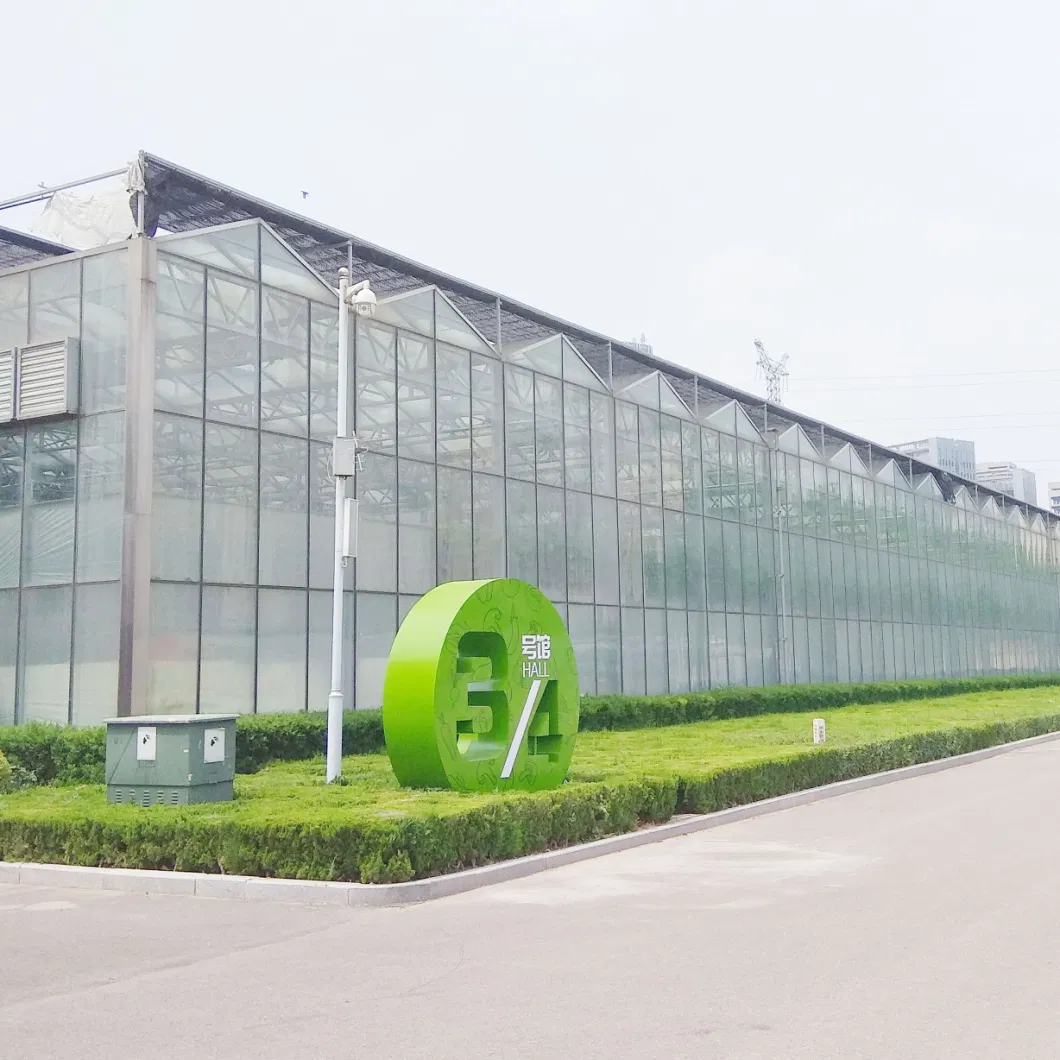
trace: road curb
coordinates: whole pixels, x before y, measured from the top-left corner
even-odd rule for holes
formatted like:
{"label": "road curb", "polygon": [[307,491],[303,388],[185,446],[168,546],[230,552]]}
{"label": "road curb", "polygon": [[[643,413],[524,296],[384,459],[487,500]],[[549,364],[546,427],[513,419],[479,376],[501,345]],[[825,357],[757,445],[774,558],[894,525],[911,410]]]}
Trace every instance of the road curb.
{"label": "road curb", "polygon": [[0,861],[0,883],[116,891],[153,895],[190,895],[220,899],[334,905],[359,908],[408,905],[457,894],[566,865],[879,786],[981,761],[1012,751],[1060,739],[1060,732],[1052,732],[963,754],[834,783],[703,815],[680,815],[663,824],[568,847],[428,879],[395,884],[367,884],[149,870],[107,868]]}

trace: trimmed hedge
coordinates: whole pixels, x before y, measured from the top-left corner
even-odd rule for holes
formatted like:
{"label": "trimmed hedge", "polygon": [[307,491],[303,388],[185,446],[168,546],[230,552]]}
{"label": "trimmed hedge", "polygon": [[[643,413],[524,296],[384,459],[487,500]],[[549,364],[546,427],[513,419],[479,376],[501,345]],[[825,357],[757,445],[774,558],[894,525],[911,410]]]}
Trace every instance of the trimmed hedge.
{"label": "trimmed hedge", "polygon": [[[582,731],[621,730],[666,726],[707,720],[827,709],[841,706],[933,698],[996,690],[1009,690],[1060,685],[1060,674],[1027,675],[844,684],[791,685],[756,688],[735,687],[676,695],[640,696],[614,695],[582,698],[580,727]],[[81,729],[36,723],[0,729],[0,750],[13,764],[35,775],[38,783],[103,783],[106,733],[103,727]],[[324,753],[327,715],[322,711],[285,714],[243,716],[238,719],[236,733],[236,769],[242,773],[255,772],[269,761],[307,759]],[[346,711],[343,728],[344,754],[379,753],[385,749],[381,717],[379,710]]]}
{"label": "trimmed hedge", "polygon": [[505,797],[457,813],[416,818],[362,819],[337,809],[310,819],[274,809],[256,819],[210,816],[190,810],[137,810],[131,807],[65,808],[47,813],[0,806],[0,860],[233,873],[294,878],[386,882],[426,877],[633,830],[639,823],[664,821],[676,812],[708,812],[876,772],[945,757],[1060,729],[1060,713],[1017,721],[937,731],[845,748],[822,748],[756,764],[693,775],[632,778],[608,784],[568,785],[556,791]]}
{"label": "trimmed hedge", "polygon": [[715,719],[745,717],[771,713],[797,712],[920,699],[932,699],[978,692],[1023,689],[1060,685],[1060,673],[1031,675],[909,680],[904,681],[771,686],[759,688],[733,687],[674,695],[638,696],[616,695],[583,698],[579,728],[583,731],[622,730],[667,726]]}

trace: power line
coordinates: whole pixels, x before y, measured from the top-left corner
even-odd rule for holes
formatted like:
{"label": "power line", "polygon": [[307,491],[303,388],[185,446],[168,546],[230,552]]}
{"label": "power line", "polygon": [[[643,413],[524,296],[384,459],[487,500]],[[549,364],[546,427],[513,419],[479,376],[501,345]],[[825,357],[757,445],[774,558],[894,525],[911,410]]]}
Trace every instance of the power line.
{"label": "power line", "polygon": [[[907,390],[974,387],[978,386],[1027,385],[1033,382],[1036,386],[1051,383],[1060,383],[1060,376],[1055,379],[1035,380],[1009,379],[981,380],[957,383],[911,384],[890,385],[885,388],[887,392],[895,390]],[[863,387],[840,387],[810,388],[798,387],[790,388],[790,393],[846,393],[864,391],[879,392],[882,388],[875,386],[865,386]]]}
{"label": "power line", "polygon": [[851,376],[800,376],[805,381],[860,381],[921,378],[947,378],[956,377],[1022,375],[1027,374],[1044,374],[1058,371],[1056,369],[1018,369],[997,371],[986,370],[959,372],[907,373],[887,375]]}

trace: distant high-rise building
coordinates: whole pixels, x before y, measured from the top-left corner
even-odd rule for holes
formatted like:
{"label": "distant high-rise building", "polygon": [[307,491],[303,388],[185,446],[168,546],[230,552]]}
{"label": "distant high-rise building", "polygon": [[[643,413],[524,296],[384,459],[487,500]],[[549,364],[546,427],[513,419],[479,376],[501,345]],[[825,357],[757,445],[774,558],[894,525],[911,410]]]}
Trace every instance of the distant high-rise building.
{"label": "distant high-rise building", "polygon": [[1052,482],[1048,484],[1048,501],[1050,509],[1054,514],[1060,515],[1060,482]]}
{"label": "distant high-rise building", "polygon": [[1017,500],[1037,505],[1037,492],[1035,475],[1011,462],[977,463],[975,473],[976,482],[1013,497]]}
{"label": "distant high-rise building", "polygon": [[969,480],[975,480],[976,467],[974,442],[965,440],[937,437],[923,439],[894,445],[891,448],[908,456]]}

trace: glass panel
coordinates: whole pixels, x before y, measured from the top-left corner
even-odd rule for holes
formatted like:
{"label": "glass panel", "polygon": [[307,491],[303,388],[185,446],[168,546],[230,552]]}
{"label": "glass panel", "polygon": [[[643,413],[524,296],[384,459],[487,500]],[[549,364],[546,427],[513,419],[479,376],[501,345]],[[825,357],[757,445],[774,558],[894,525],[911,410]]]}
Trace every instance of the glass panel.
{"label": "glass panel", "polygon": [[200,569],[200,545],[203,423],[189,418],[156,413],[154,425],[151,576],[176,581],[198,581]]}
{"label": "glass panel", "polygon": [[80,408],[83,414],[120,408],[124,406],[127,330],[126,315],[128,254],[123,250],[85,258],[83,266],[83,292],[80,385],[81,397]]}
{"label": "glass panel", "polygon": [[402,332],[398,334],[397,353],[397,403],[399,451],[401,456],[431,461],[435,460],[435,417],[434,354],[432,341]]}
{"label": "glass panel", "polygon": [[692,513],[701,513],[703,509],[702,486],[702,464],[699,428],[693,423],[681,423],[683,505],[686,511]]}
{"label": "glass panel", "polygon": [[309,513],[308,465],[309,454],[307,443],[300,440],[262,433],[261,439],[259,584],[305,587],[307,576],[308,519]]}
{"label": "glass panel", "polygon": [[746,685],[747,681],[744,633],[744,621],[741,615],[730,614],[726,616],[727,631],[728,679],[730,684],[737,685]]}
{"label": "glass panel", "polygon": [[313,437],[328,440],[335,436],[337,428],[336,414],[337,406],[337,375],[338,313],[336,308],[313,303],[310,306],[310,347],[309,378],[310,432]]}
{"label": "glass panel", "polygon": [[[615,500],[593,497],[593,532],[595,579],[595,597],[598,604],[619,604],[618,534],[616,504]],[[579,528],[576,532],[583,533]]]}
{"label": "glass panel", "polygon": [[470,357],[467,352],[439,343],[437,350],[437,462],[467,469],[471,467],[472,442]]}
{"label": "glass panel", "polygon": [[762,619],[756,615],[747,615],[744,620],[745,624],[745,643],[747,684],[751,686],[761,686],[764,682],[762,639]]}
{"label": "glass panel", "polygon": [[72,260],[35,269],[29,273],[29,343],[47,342],[69,338],[78,338],[80,334],[80,261]]}
{"label": "glass panel", "polygon": [[669,675],[666,623],[666,611],[649,609],[644,612],[646,669],[646,688],[649,695],[667,693]]}
{"label": "glass panel", "polygon": [[693,691],[709,689],[709,666],[707,616],[705,612],[689,611],[688,616],[689,655],[690,661],[690,686]]}
{"label": "glass panel", "polygon": [[201,642],[200,713],[251,713],[254,707],[255,661],[255,594],[253,589],[204,586],[202,592],[202,633]]}
{"label": "glass panel", "polygon": [[305,591],[261,589],[258,598],[258,644],[257,709],[258,713],[300,711],[306,708],[307,680],[307,599]]}
{"label": "glass panel", "polygon": [[242,224],[217,230],[202,230],[190,235],[181,235],[163,239],[162,244],[168,251],[254,279],[258,274],[258,236],[259,226],[257,222],[247,222]]}
{"label": "glass panel", "polygon": [[105,581],[119,578],[121,574],[124,470],[124,416],[121,412],[85,418],[82,422],[78,463],[77,579],[81,581]]}
{"label": "glass panel", "polygon": [[558,379],[562,373],[562,340],[559,334],[506,352],[506,359],[515,364],[548,374]]}
{"label": "glass panel", "polygon": [[685,515],[685,553],[687,596],[687,607],[694,610],[706,610],[707,606],[706,571],[704,549],[704,521],[699,515]]}
{"label": "glass panel", "polygon": [[717,431],[703,429],[701,434],[706,514],[721,518],[723,505],[723,494],[720,451],[720,437]]}
{"label": "glass panel", "polygon": [[592,488],[595,493],[607,496],[616,496],[615,427],[615,406],[613,400],[605,395],[592,393],[590,397],[590,423],[592,466]]}
{"label": "glass panel", "polygon": [[207,279],[206,338],[206,418],[246,426],[256,426],[258,413],[258,315],[256,286],[208,271]]}
{"label": "glass panel", "polygon": [[635,406],[622,402],[615,402],[617,482],[619,499],[640,502],[640,467],[638,410]]}
{"label": "glass panel", "polygon": [[[398,586],[400,593],[424,593],[436,584],[436,525],[435,466],[404,460],[398,460],[399,486],[399,545]],[[371,554],[366,554],[366,561],[371,563]]]}
{"label": "glass panel", "polygon": [[641,507],[641,525],[643,558],[645,603],[649,606],[665,606],[666,595],[665,578],[665,560],[663,526],[663,514],[660,508]]}
{"label": "glass panel", "polygon": [[670,416],[664,415],[660,419],[661,431],[663,502],[664,507],[681,511],[684,503],[684,480],[682,462],[682,443],[681,422]]}
{"label": "glass panel", "polygon": [[720,437],[720,505],[722,519],[734,519],[738,518],[739,498],[737,464],[737,440],[723,433]]}
{"label": "glass panel", "polygon": [[306,266],[263,225],[260,229],[261,253],[261,278],[263,283],[300,295],[327,303],[337,299],[337,295],[333,292]]}
{"label": "glass panel", "polygon": [[660,376],[659,395],[661,411],[680,418],[691,419],[691,414],[684,402],[666,379]]}
{"label": "glass panel", "polygon": [[15,720],[15,702],[18,650],[19,593],[17,589],[0,590],[0,725],[12,725]]}
{"label": "glass panel", "polygon": [[567,489],[589,491],[592,485],[590,454],[589,391],[566,383],[563,390],[564,433],[564,466]]}
{"label": "glass panel", "polygon": [[606,391],[607,388],[596,373],[567,340],[563,340],[563,373],[565,381],[576,383],[582,386],[600,391]]}
{"label": "glass panel", "polygon": [[639,418],[641,500],[642,504],[660,506],[662,502],[662,469],[660,443],[660,420],[658,414],[641,408]]}
{"label": "glass panel", "polygon": [[685,558],[684,517],[678,512],[666,511],[664,516],[666,604],[670,607],[684,609],[687,605]]}
{"label": "glass panel", "polygon": [[645,694],[645,653],[643,611],[638,608],[622,608],[621,613],[622,651],[621,657],[622,673],[622,691],[626,694]]}
{"label": "glass panel", "polygon": [[356,432],[361,444],[379,453],[394,453],[396,448],[396,333],[390,328],[368,323],[362,319],[357,322],[356,353]]}
{"label": "glass panel", "polygon": [[472,578],[472,503],[471,476],[469,472],[439,466],[437,471],[438,505],[438,581],[466,580]]}
{"label": "glass panel", "polygon": [[398,630],[401,626],[408,614],[415,605],[423,597],[415,595],[399,595],[398,600]]}
{"label": "glass panel", "polygon": [[305,300],[264,287],[262,291],[261,354],[261,428],[305,438],[309,429],[308,359],[309,353],[309,305]]}
{"label": "glass panel", "polygon": [[502,473],[504,469],[504,398],[502,370],[500,363],[490,358],[472,354],[471,362],[472,426],[473,470]]}
{"label": "glass panel", "polygon": [[424,288],[417,290],[386,298],[379,302],[376,313],[377,317],[382,321],[405,328],[420,335],[429,337],[433,335],[434,300],[432,288]]}
{"label": "glass panel", "polygon": [[593,543],[593,536],[586,531],[592,524],[592,498],[587,495],[572,492],[566,495],[567,523],[567,553],[568,599],[575,602],[592,603],[594,599]]}
{"label": "glass panel", "polygon": [[[743,592],[743,607],[746,612],[757,612],[764,610],[759,595],[760,580],[758,567],[757,544],[757,532],[753,526],[743,525],[740,529],[741,572]],[[816,558],[816,542],[812,539],[806,539],[806,546],[808,554],[812,549],[812,554]],[[817,577],[815,566],[812,582],[815,596],[817,591]],[[727,527],[726,532],[736,529]]]}
{"label": "glass panel", "polygon": [[7,349],[25,344],[28,336],[28,290],[29,272],[24,272],[0,278],[0,349]]}
{"label": "glass panel", "polygon": [[0,587],[18,586],[21,548],[21,534],[25,435],[21,428],[0,428]]}
{"label": "glass panel", "polygon": [[70,665],[72,586],[25,589],[22,594],[20,644],[19,656],[21,667],[19,704],[19,716],[22,721],[42,721],[67,724],[70,695]]}
{"label": "glass panel", "polygon": [[738,403],[734,403],[735,422],[736,432],[738,437],[760,444],[763,440],[761,435],[742,407]]}
{"label": "glass panel", "polygon": [[685,611],[670,610],[666,612],[667,618],[667,638],[669,681],[669,689],[671,693],[687,692],[689,688],[689,652],[687,615]]}
{"label": "glass panel", "polygon": [[723,523],[722,527],[723,533],[723,561],[725,570],[726,610],[733,612],[743,611],[742,582],[742,570],[740,548],[740,527],[735,524]]}
{"label": "glass panel", "polygon": [[[334,503],[335,482],[330,475],[331,447],[322,443],[310,442],[309,493],[309,575],[311,587],[329,589],[333,586],[335,546]],[[346,584],[352,588],[352,568],[347,569]]]}
{"label": "glass panel", "polygon": [[564,494],[562,490],[541,485],[538,489],[538,507],[537,511],[538,539],[539,586],[542,592],[556,603],[567,599],[566,571],[566,546]]}
{"label": "glass panel", "polygon": [[24,580],[30,584],[59,583],[72,581],[76,482],[76,421],[62,421],[32,428],[27,431],[26,522],[23,561]]}
{"label": "glass panel", "polygon": [[657,371],[621,389],[623,396],[640,404],[657,410],[659,406],[659,377]]}
{"label": "glass panel", "polygon": [[641,530],[641,510],[639,505],[620,501],[618,507],[620,595],[622,605],[643,605],[643,578]]}
{"label": "glass panel", "polygon": [[490,345],[483,340],[475,330],[439,291],[435,291],[435,326],[438,339],[481,353],[491,353]]}
{"label": "glass panel", "polygon": [[597,694],[617,693],[621,691],[620,622],[620,613],[618,607],[596,607],[596,660]]}
{"label": "glass panel", "polygon": [[577,666],[580,692],[584,695],[591,695],[596,693],[596,657],[595,610],[592,605],[571,604],[568,609],[567,627],[574,651]]}
{"label": "glass panel", "polygon": [[755,449],[750,443],[740,439],[737,444],[738,516],[744,523],[755,523],[757,519],[757,493],[755,481]]}
{"label": "glass panel", "polygon": [[393,592],[397,585],[397,476],[396,461],[391,457],[369,454],[356,481],[360,491],[358,552],[364,560],[357,563],[356,575],[358,588]]}
{"label": "glass panel", "polygon": [[75,597],[72,720],[75,725],[94,725],[117,715],[119,633],[120,629],[120,583],[113,582],[78,586]]}
{"label": "glass panel", "polygon": [[253,431],[206,423],[205,439],[203,580],[230,583],[254,583],[257,563],[257,472],[258,456],[257,435]]}
{"label": "glass panel", "polygon": [[704,523],[706,555],[708,609],[713,610],[723,610],[725,605],[725,555],[723,547],[723,524],[715,519],[706,519]]}
{"label": "glass panel", "polygon": [[204,269],[159,254],[157,284],[155,379],[155,408],[201,416],[203,411],[205,360],[205,273]]}
{"label": "glass panel", "polygon": [[535,487],[531,484],[509,480],[507,486],[508,577],[524,579],[534,585],[538,584],[536,494]]}
{"label": "glass panel", "polygon": [[383,686],[386,665],[396,632],[396,599],[392,596],[357,593],[357,688],[356,703],[358,709],[375,709],[381,707]]}
{"label": "glass panel", "polygon": [[728,656],[726,614],[710,612],[708,616],[709,652],[709,658],[711,682],[711,687],[721,687],[729,684],[728,669]]}
{"label": "glass panel", "polygon": [[563,485],[563,412],[561,384],[543,376],[536,376],[535,381],[536,463],[537,481],[548,485],[559,486]]}
{"label": "glass panel", "polygon": [[506,569],[505,498],[505,480],[490,475],[474,474],[473,479],[473,521],[472,525],[474,578],[504,577]]}
{"label": "glass panel", "polygon": [[196,708],[197,664],[199,637],[200,592],[199,587],[151,583],[151,636],[148,647],[149,671],[147,713],[151,714],[194,713]]}

